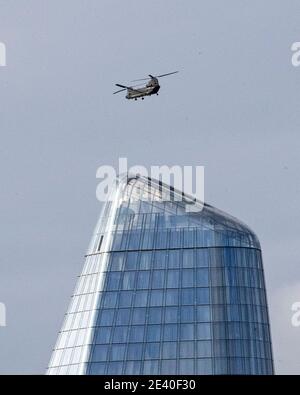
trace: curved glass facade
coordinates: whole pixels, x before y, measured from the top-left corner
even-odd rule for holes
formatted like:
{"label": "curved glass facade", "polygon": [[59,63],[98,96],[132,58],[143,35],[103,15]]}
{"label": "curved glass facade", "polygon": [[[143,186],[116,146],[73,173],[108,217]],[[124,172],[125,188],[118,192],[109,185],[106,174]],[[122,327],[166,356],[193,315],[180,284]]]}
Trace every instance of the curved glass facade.
{"label": "curved glass facade", "polygon": [[[49,365],[48,374],[273,374],[272,350],[262,261],[259,241],[249,228],[234,218],[208,205],[204,205],[203,210],[196,212],[186,211],[188,200],[176,199],[180,193],[160,183],[140,177],[121,179],[112,200],[107,203],[97,225],[87,253],[86,260]],[[172,199],[164,198],[167,192]]]}

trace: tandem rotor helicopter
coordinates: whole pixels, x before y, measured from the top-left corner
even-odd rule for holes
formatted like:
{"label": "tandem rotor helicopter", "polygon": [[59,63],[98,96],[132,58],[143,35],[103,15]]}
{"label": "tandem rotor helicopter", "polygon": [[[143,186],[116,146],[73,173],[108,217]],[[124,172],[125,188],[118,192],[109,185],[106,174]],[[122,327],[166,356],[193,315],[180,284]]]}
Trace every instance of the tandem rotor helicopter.
{"label": "tandem rotor helicopter", "polygon": [[123,88],[113,93],[114,94],[127,90],[126,99],[132,99],[136,100],[140,97],[143,101],[145,96],[150,96],[155,94],[158,95],[158,90],[159,92],[160,87],[158,79],[159,78],[173,74],[178,73],[178,71],[174,71],[169,73],[156,76],[153,76],[149,74],[149,77],[147,78],[138,79],[133,81],[140,81],[149,80],[149,82],[144,86],[138,85],[129,87],[124,85],[118,84],[114,84],[117,86]]}

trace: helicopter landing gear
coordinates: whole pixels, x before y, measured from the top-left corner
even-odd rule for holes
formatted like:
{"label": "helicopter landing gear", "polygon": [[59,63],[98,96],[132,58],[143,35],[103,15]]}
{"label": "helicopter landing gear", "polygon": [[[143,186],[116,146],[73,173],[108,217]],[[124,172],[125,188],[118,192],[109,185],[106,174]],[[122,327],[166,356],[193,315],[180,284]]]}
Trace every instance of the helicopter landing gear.
{"label": "helicopter landing gear", "polygon": [[137,101],[137,98],[133,99],[136,101]]}
{"label": "helicopter landing gear", "polygon": [[142,100],[144,100],[144,97],[142,97]]}
{"label": "helicopter landing gear", "polygon": [[160,94],[156,93],[157,96]]}

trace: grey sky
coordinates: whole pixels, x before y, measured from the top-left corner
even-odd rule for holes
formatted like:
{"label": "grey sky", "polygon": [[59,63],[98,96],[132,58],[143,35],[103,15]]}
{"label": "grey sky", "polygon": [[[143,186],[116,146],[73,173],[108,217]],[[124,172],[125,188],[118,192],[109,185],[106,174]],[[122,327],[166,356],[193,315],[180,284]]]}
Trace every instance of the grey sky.
{"label": "grey sky", "polygon": [[[300,143],[299,92],[300,68],[292,67],[290,46],[300,39],[300,4],[298,0],[243,0],[213,1],[69,0],[0,0],[0,41],[7,45],[7,67],[0,67],[0,102],[1,252],[0,300],[7,306],[7,328],[0,328],[0,373],[44,373],[71,294],[83,263],[83,257],[99,213],[100,204],[96,199],[96,169],[103,164],[116,165],[120,156],[128,157],[129,165],[205,165],[205,200],[246,222],[258,235],[262,244],[271,318],[276,373],[300,373],[300,328],[291,327],[291,304],[300,299],[299,239],[300,223],[298,202],[300,195]],[[180,69],[179,74],[161,80],[161,94],[138,102],[126,101],[122,95],[112,95],[115,82],[123,83],[152,74],[165,73]]]}

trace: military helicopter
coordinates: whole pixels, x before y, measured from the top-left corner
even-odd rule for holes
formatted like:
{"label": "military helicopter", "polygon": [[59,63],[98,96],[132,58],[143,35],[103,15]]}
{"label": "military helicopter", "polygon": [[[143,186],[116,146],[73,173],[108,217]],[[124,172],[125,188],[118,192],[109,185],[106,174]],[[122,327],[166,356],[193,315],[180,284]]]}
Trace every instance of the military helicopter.
{"label": "military helicopter", "polygon": [[178,71],[173,72],[156,76],[150,75],[149,73],[149,77],[135,80],[132,82],[139,81],[149,80],[149,82],[144,86],[137,85],[135,86],[127,86],[119,84],[114,84],[117,86],[123,88],[113,93],[114,94],[127,90],[126,98],[128,99],[132,99],[136,100],[140,97],[143,101],[145,96],[150,96],[154,94],[158,95],[158,90],[159,92],[160,87],[158,79],[159,78],[173,74],[178,73]]}

